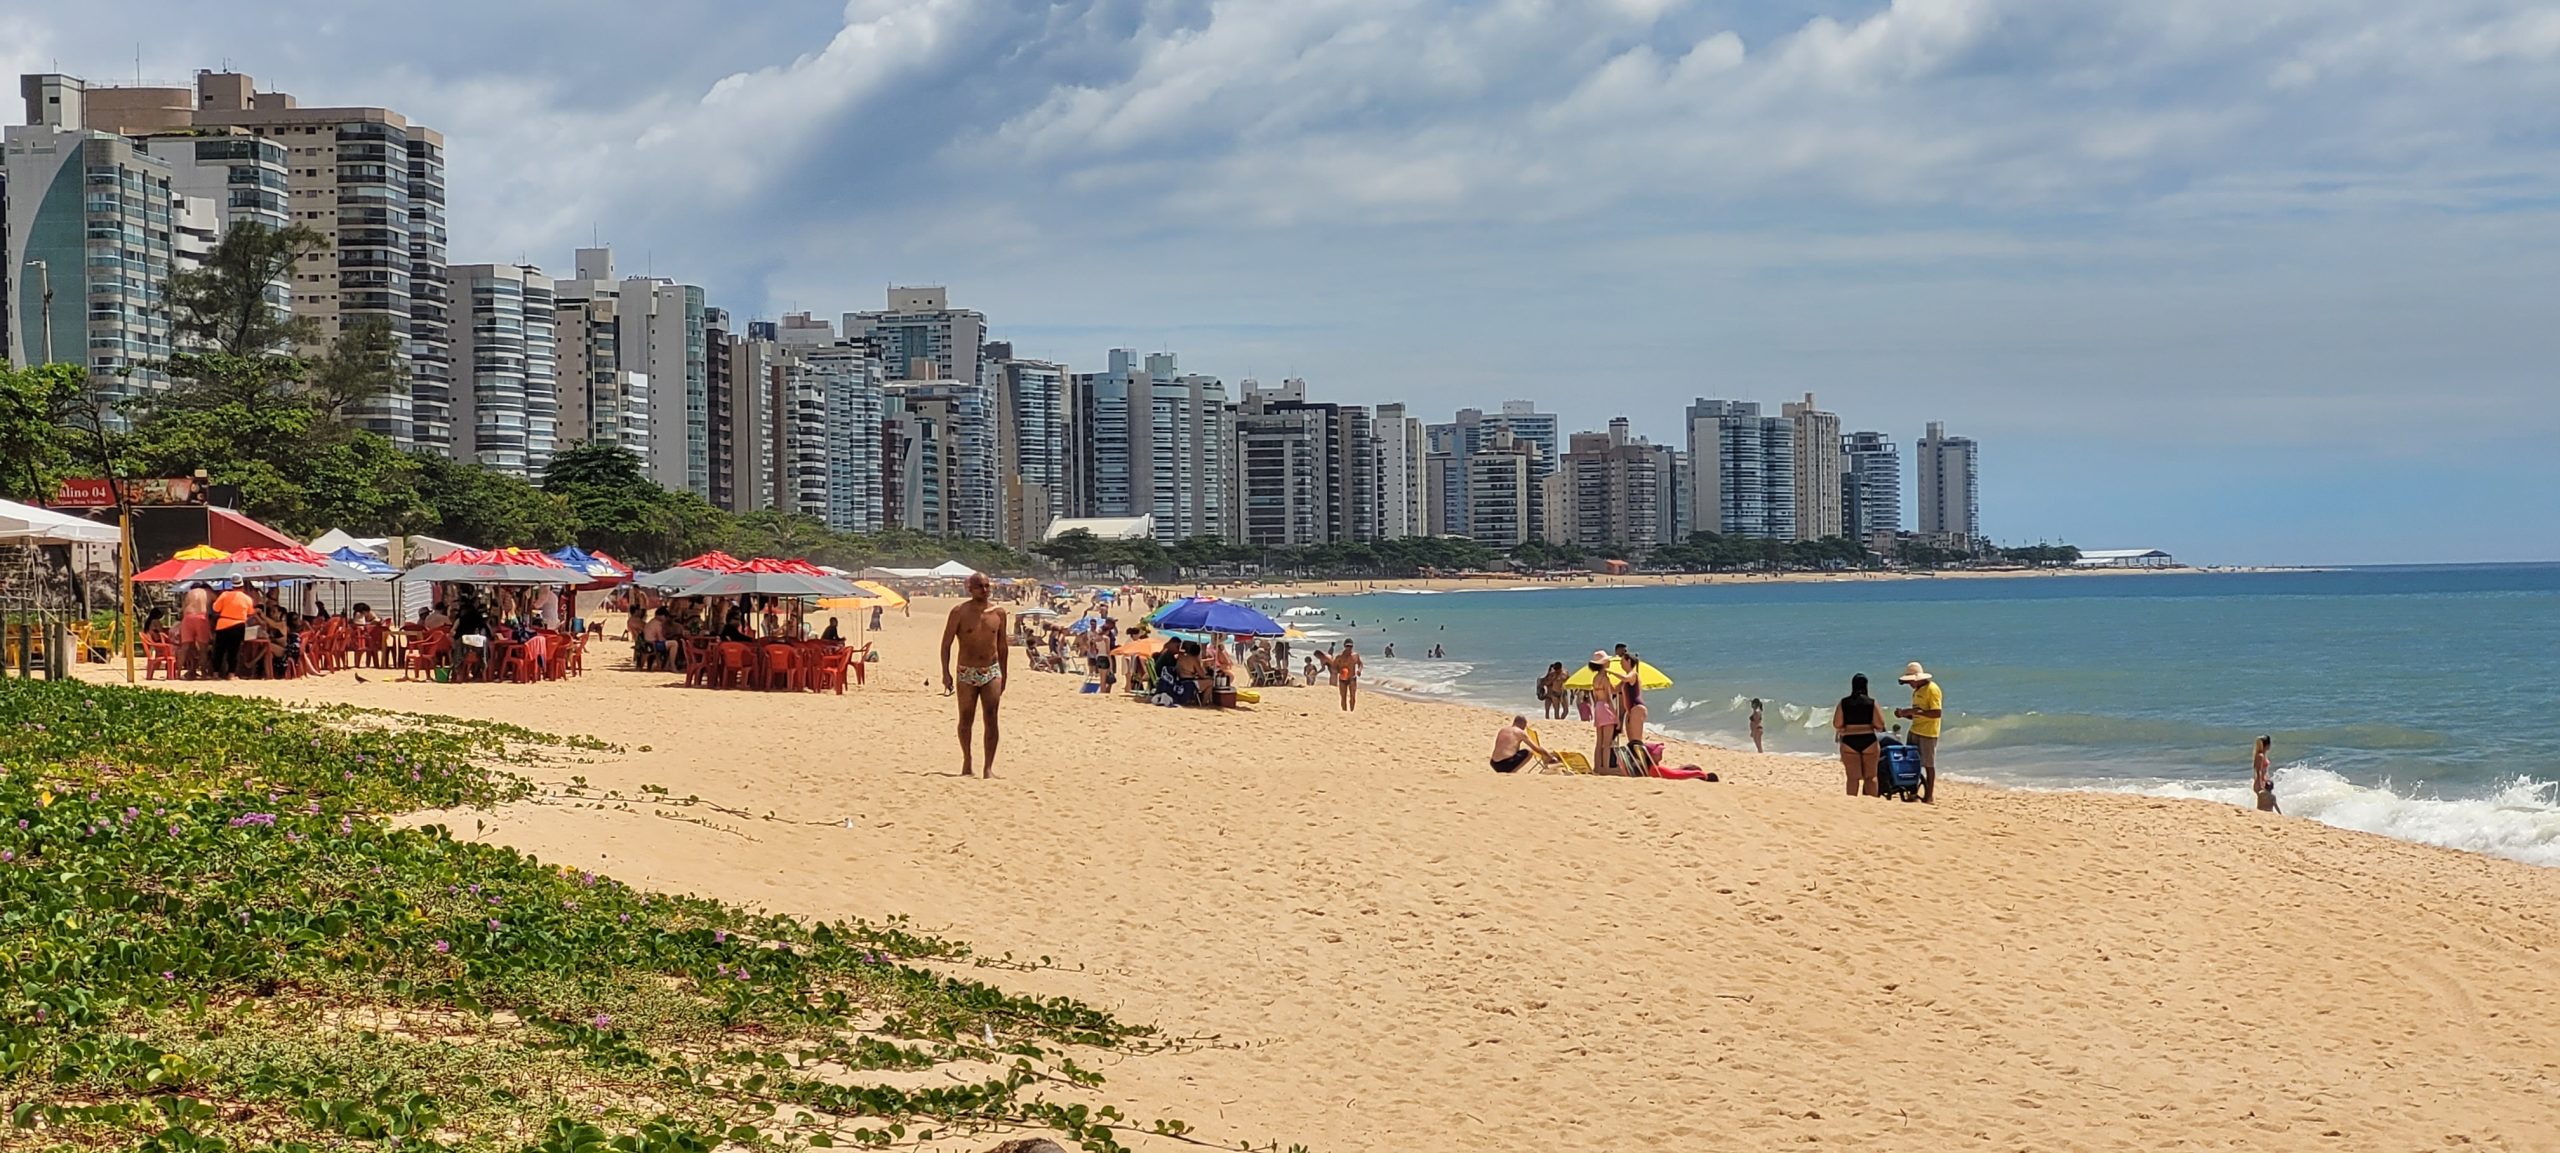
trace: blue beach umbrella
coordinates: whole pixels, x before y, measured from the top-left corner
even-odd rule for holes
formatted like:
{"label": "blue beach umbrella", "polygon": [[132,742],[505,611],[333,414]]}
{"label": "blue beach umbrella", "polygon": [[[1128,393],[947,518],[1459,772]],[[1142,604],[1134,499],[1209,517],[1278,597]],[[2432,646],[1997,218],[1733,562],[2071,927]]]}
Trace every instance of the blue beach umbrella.
{"label": "blue beach umbrella", "polygon": [[398,575],[401,570],[372,554],[347,546],[326,554],[330,559],[358,570],[370,576],[387,577]]}
{"label": "blue beach umbrella", "polygon": [[1276,637],[1285,635],[1286,628],[1259,611],[1243,603],[1211,597],[1179,599],[1149,619],[1161,628],[1193,632]]}

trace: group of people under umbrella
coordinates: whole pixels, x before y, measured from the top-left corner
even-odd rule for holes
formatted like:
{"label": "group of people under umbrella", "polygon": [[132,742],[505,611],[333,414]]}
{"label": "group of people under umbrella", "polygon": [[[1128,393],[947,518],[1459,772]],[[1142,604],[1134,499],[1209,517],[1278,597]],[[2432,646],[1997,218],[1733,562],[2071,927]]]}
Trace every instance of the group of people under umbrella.
{"label": "group of people under umbrella", "polygon": [[808,608],[855,614],[857,631],[868,631],[880,611],[906,603],[894,589],[805,561],[762,558],[747,561],[714,551],[635,578],[626,605],[636,666],[682,673],[688,686],[843,691],[847,680],[862,683],[871,647],[846,643],[839,619],[830,615],[822,631],[810,628]]}
{"label": "group of people under umbrella", "polygon": [[[576,592],[612,587],[630,576],[618,562],[571,547],[549,554],[527,549],[453,550],[404,571],[361,549],[343,548],[327,554],[300,547],[251,548],[228,553],[200,545],[135,575],[136,582],[182,586],[173,609],[155,609],[144,630],[148,677],[302,676],[351,667],[402,668],[405,678],[547,680],[579,674],[589,629],[576,619]],[[381,611],[343,595],[336,611],[317,594],[288,605],[284,592],[298,585],[347,585],[387,581],[430,588],[430,601],[409,621],[395,603]]]}
{"label": "group of people under umbrella", "polygon": [[[1286,682],[1286,650],[1287,627],[1243,602],[1203,596],[1178,598],[1161,605],[1123,638],[1116,620],[1098,608],[1061,631],[1061,645],[1071,639],[1082,657],[1090,691],[1110,693],[1125,681],[1129,691],[1163,705],[1227,707],[1259,700],[1257,688]],[[1029,612],[1046,615],[1053,610],[1035,609]]]}

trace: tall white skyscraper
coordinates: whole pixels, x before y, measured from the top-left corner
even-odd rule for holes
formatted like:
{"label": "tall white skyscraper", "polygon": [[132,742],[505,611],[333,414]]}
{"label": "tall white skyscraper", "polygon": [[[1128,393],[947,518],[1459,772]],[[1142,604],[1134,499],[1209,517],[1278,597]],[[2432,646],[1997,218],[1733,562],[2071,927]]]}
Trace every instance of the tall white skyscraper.
{"label": "tall white skyscraper", "polygon": [[1371,425],[1375,453],[1378,535],[1383,540],[1430,534],[1425,515],[1424,469],[1426,454],[1423,422],[1409,415],[1404,403],[1377,405]]}
{"label": "tall white skyscraper", "polygon": [[648,462],[652,479],[665,488],[710,495],[710,437],[708,363],[704,289],[653,276],[623,279],[619,288],[620,352],[625,365],[647,376],[650,390]]}
{"label": "tall white skyscraper", "polygon": [[1820,410],[1812,393],[1806,393],[1803,402],[1785,402],[1781,412],[1792,423],[1796,539],[1810,541],[1842,536],[1841,481],[1844,467],[1840,447],[1840,420],[1837,414]]}
{"label": "tall white skyscraper", "polygon": [[1699,531],[1785,541],[1797,539],[1796,523],[1794,422],[1784,417],[1762,417],[1758,403],[1700,399],[1687,408],[1687,436],[1696,505],[1692,526]]}
{"label": "tall white skyscraper", "polygon": [[556,446],[560,407],[553,281],[536,267],[501,264],[452,265],[445,272],[456,321],[453,355],[456,372],[450,414],[453,456],[514,475],[538,478],[549,465]]}
{"label": "tall white skyscraper", "polygon": [[1941,422],[1928,422],[1924,435],[1915,446],[1917,533],[1950,547],[1970,547],[1981,539],[1978,503],[1978,450],[1972,438],[1946,436]]}
{"label": "tall white skyscraper", "polygon": [[1078,515],[1102,517],[1154,516],[1156,539],[1168,542],[1196,536],[1232,538],[1236,527],[1231,512],[1233,427],[1224,384],[1215,377],[1180,374],[1176,356],[1168,352],[1148,354],[1141,363],[1133,349],[1111,349],[1106,372],[1074,375],[1071,431],[1079,469],[1073,480]]}
{"label": "tall white skyscraper", "polygon": [[614,276],[610,248],[585,248],[575,251],[576,276],[553,282],[555,335],[559,352],[559,440],[561,444],[588,443],[626,447],[646,461],[650,459],[648,381],[645,369],[626,364],[622,355],[620,309],[621,282]]}
{"label": "tall white skyscraper", "polygon": [[1873,431],[1857,431],[1842,438],[1842,453],[1846,463],[1842,497],[1844,534],[1880,551],[1889,551],[1902,526],[1901,503],[1901,463],[1898,448],[1888,435]]}
{"label": "tall white skyscraper", "polygon": [[1015,357],[1010,342],[989,342],[985,348],[990,367],[987,375],[994,381],[997,407],[997,456],[1002,514],[999,538],[1009,545],[1020,546],[1042,539],[1050,522],[1067,514],[1070,445],[1068,372],[1061,364]]}

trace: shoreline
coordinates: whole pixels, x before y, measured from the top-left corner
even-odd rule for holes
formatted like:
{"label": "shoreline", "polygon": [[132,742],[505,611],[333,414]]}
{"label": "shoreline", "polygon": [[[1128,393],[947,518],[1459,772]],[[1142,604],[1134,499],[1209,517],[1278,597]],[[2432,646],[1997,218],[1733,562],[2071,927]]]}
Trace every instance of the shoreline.
{"label": "shoreline", "polygon": [[[371,675],[211,689],[495,720],[613,740],[625,749],[575,766],[599,803],[517,803],[446,825],[638,885],[815,916],[905,916],[993,955],[1051,959],[1005,976],[1020,992],[1071,996],[1201,1042],[1106,1067],[1106,1096],[1190,1122],[1205,1140],[1316,1148],[1778,1149],[1818,1142],[1913,1152],[1986,1144],[2040,1149],[2546,1147],[2560,1030],[2560,871],[2204,803],[1944,782],[1935,807],[1840,797],[1836,763],[1673,742],[1669,759],[1718,770],[1724,783],[1493,774],[1484,763],[1499,709],[1368,693],[1347,717],[1328,688],[1273,690],[1251,711],[1172,710],[1078,694],[1079,677],[1015,672],[997,780],[958,779],[950,708],[930,670],[944,601],[927,600],[874,636],[885,658],[845,697],[688,690],[621,668],[607,646],[583,679],[536,685],[406,685]],[[1550,747],[1588,744],[1588,725],[1548,721]],[[1184,1146],[1130,1132],[1132,1148],[1159,1153]],[[520,767],[553,787],[572,768]],[[979,1153],[993,1138],[924,1147]]]}
{"label": "shoreline", "polygon": [[1215,583],[1198,586],[1209,593],[1245,597],[1337,597],[1383,593],[1501,591],[1520,589],[1598,589],[1799,583],[1845,583],[1897,581],[2075,578],[2114,576],[2162,576],[2245,573],[2318,572],[2326,569],[2290,567],[2208,567],[2177,566],[2162,568],[1967,570],[1917,572],[1887,571],[1740,573],[1635,573],[1619,575],[1590,574],[1574,578],[1492,573],[1445,577],[1350,580]]}

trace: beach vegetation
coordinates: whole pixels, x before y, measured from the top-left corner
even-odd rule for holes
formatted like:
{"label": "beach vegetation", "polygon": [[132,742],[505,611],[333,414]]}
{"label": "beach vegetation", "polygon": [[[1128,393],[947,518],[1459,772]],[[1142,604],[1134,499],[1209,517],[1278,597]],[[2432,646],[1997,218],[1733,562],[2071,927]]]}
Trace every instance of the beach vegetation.
{"label": "beach vegetation", "polygon": [[524,763],[594,754],[604,746],[495,724],[69,682],[0,681],[0,1143],[10,1147],[242,1153],[345,1149],[424,1151],[676,1151],[884,1146],[1011,1129],[1046,1132],[1087,1151],[1119,1150],[1131,1130],[1192,1136],[1179,1120],[1140,1121],[1101,1101],[1094,1057],[1168,1046],[1154,1030],[1065,998],[1026,997],[966,978],[969,949],[898,923],[815,922],[643,889],[403,819],[424,810],[454,816],[529,795]]}

